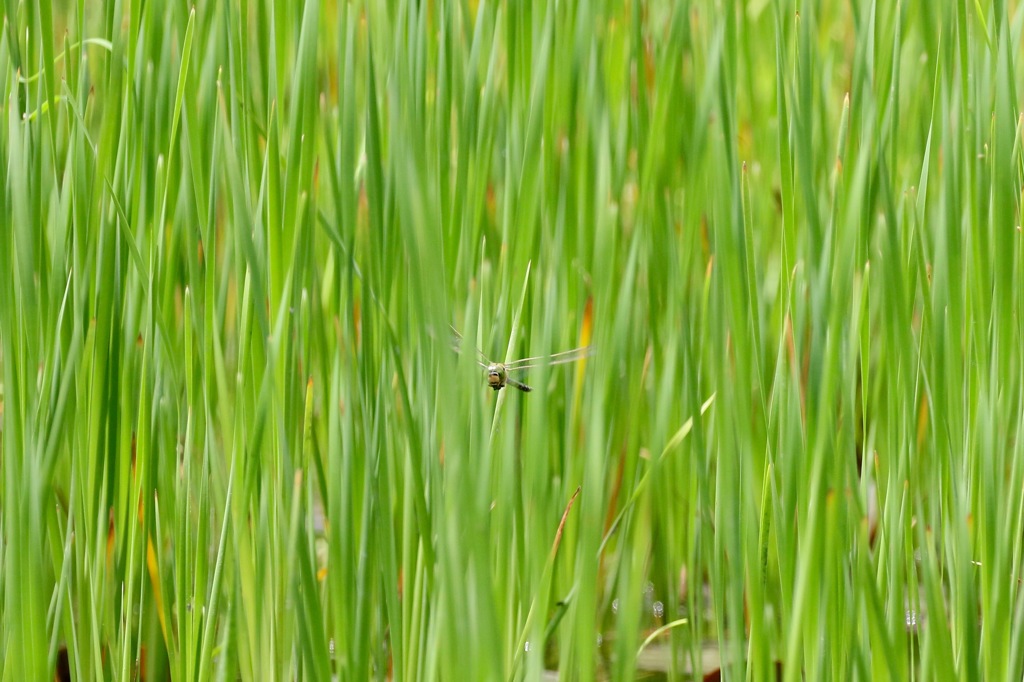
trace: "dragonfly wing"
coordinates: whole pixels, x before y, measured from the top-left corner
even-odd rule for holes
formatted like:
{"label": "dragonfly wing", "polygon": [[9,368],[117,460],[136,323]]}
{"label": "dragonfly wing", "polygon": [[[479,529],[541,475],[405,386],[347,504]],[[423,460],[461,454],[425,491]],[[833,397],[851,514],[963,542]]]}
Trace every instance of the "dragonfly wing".
{"label": "dragonfly wing", "polygon": [[[461,352],[462,347],[463,337],[454,327],[450,325],[450,328],[455,338],[453,342],[453,350],[457,353]],[[473,348],[479,357],[477,360],[478,365],[486,369],[491,364],[489,359],[477,348]]]}
{"label": "dragonfly wing", "polygon": [[506,370],[518,370],[530,368],[542,365],[552,365],[563,364],[576,361],[589,356],[593,354],[593,347],[587,346],[557,353],[547,356],[540,356],[521,359],[505,364]]}

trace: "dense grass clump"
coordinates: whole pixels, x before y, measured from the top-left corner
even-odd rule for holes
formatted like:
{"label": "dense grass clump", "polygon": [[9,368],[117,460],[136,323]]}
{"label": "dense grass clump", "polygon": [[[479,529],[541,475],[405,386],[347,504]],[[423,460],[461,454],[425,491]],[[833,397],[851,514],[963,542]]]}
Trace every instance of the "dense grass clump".
{"label": "dense grass clump", "polygon": [[[86,679],[535,680],[556,670],[561,680],[701,677],[718,669],[730,680],[1020,679],[1024,669],[1024,297],[1020,57],[1024,4],[1002,0],[847,2],[843,0],[535,0],[194,0],[6,0],[0,47],[0,154],[5,170],[0,200],[0,679]],[[489,390],[472,345],[497,361],[592,346],[585,360],[530,369],[531,393]],[[451,325],[465,338],[453,354]]]}

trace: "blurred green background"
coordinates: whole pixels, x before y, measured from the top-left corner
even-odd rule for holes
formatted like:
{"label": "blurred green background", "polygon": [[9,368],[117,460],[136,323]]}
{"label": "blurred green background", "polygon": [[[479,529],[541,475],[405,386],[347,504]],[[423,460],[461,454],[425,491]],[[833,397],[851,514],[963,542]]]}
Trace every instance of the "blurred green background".
{"label": "blurred green background", "polygon": [[[240,0],[5,0],[0,53],[2,204],[0,231],[0,679],[538,680],[655,679],[1019,679],[1024,671],[1024,317],[1022,311],[1020,62],[1024,4],[1002,0],[901,1]],[[595,352],[584,361],[530,370],[531,393],[489,390],[472,345],[496,361],[554,353],[589,344]],[[453,354],[451,325],[466,338]]]}

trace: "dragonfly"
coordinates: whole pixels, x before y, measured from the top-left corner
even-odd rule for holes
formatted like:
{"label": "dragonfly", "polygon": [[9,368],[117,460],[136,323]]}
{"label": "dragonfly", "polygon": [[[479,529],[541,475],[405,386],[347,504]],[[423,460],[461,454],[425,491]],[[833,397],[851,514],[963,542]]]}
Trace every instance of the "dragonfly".
{"label": "dragonfly", "polygon": [[[523,392],[532,392],[533,388],[510,375],[544,365],[553,365],[570,363],[592,355],[592,346],[586,346],[552,354],[526,358],[503,363],[491,361],[481,350],[475,349],[478,355],[477,364],[485,370],[488,384],[494,391],[498,391],[507,386],[511,386]],[[456,339],[454,350],[458,351],[463,337],[453,326],[452,331]]]}

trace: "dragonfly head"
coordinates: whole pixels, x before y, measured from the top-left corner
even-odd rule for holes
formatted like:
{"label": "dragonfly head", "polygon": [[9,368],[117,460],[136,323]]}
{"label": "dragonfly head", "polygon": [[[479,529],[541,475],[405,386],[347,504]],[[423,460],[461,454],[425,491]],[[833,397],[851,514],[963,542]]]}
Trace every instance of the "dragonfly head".
{"label": "dragonfly head", "polygon": [[488,383],[494,390],[499,390],[505,385],[507,374],[504,366],[499,363],[494,363],[489,365],[487,369]]}

